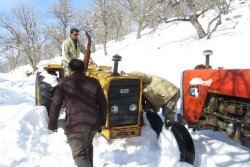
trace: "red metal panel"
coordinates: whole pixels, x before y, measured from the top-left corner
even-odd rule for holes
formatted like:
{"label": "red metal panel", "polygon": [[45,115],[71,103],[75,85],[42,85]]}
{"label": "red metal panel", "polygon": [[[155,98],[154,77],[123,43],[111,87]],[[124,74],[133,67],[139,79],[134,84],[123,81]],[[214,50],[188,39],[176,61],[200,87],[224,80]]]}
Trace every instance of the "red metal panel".
{"label": "red metal panel", "polygon": [[[183,103],[184,115],[186,119],[190,122],[198,122],[207,96],[208,92],[213,92],[213,93],[239,97],[246,98],[250,98],[250,69],[240,69],[242,70],[234,69],[202,69],[198,70],[188,70],[184,72],[183,77],[183,96],[184,94]],[[199,90],[198,97],[191,96],[189,90],[191,86],[197,86]]]}

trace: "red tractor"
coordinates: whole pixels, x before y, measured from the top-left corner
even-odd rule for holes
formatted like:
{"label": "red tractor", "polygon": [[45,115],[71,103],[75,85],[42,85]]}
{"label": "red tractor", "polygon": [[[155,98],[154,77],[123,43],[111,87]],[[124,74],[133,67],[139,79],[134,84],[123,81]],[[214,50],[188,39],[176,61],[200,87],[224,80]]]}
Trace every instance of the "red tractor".
{"label": "red tractor", "polygon": [[181,104],[182,113],[187,124],[195,130],[204,129],[210,129],[216,131],[220,131],[226,134],[232,139],[240,141],[243,146],[250,147],[250,69],[212,69],[209,63],[209,57],[212,53],[211,49],[203,52],[206,57],[206,65],[199,65],[198,68],[191,70],[187,70],[183,72]]}

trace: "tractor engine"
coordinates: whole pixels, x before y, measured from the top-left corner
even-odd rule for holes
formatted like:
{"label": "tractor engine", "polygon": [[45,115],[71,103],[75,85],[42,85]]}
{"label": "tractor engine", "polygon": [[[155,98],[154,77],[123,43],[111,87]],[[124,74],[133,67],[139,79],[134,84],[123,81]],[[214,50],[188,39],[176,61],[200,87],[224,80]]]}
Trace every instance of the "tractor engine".
{"label": "tractor engine", "polygon": [[248,138],[250,137],[250,100],[248,99],[240,98],[229,96],[214,94],[209,94],[204,106],[200,120],[200,125],[198,125],[202,128],[207,127],[214,130],[218,130],[226,134],[233,139],[238,140],[243,140],[243,142]]}

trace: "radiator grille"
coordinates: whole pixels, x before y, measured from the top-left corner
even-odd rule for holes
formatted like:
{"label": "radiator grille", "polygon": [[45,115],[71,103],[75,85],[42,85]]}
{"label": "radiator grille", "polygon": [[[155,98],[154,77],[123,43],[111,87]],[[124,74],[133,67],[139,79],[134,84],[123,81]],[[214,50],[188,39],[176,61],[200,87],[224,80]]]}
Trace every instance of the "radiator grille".
{"label": "radiator grille", "polygon": [[[138,106],[140,98],[140,80],[138,79],[122,79],[120,80],[112,80],[110,84],[109,93],[109,122],[110,127],[131,125],[135,125],[138,124],[138,114],[139,106]],[[117,113],[112,113],[111,111],[111,107],[115,105],[119,108]],[[129,108],[131,104],[136,104],[138,108],[134,111],[130,111]]]}

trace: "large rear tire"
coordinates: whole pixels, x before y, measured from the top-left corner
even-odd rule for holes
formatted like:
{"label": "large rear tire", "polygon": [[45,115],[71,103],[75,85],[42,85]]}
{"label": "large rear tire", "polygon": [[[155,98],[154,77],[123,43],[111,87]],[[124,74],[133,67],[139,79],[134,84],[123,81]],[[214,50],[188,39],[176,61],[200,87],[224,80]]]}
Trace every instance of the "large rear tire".
{"label": "large rear tire", "polygon": [[40,74],[42,73],[38,72],[37,72],[36,76],[35,89],[35,93],[36,105],[39,106],[44,106],[47,110],[47,111],[49,115],[50,107],[52,100],[53,89],[50,84],[43,81],[45,77]]}
{"label": "large rear tire", "polygon": [[168,124],[167,122],[166,128],[168,128],[170,127],[173,134],[174,135],[178,145],[180,152],[180,161],[189,163],[189,164],[193,165],[195,158],[195,149],[194,144],[192,138],[190,134],[183,124],[181,124],[177,122],[169,122]]}
{"label": "large rear tire", "polygon": [[[176,122],[169,122],[166,124],[166,128],[171,128],[171,130],[177,142],[180,152],[180,161],[185,162],[186,162],[193,165],[195,158],[195,149],[194,144],[192,138],[190,134],[183,124]],[[158,114],[152,112],[148,112],[147,111],[146,116],[152,128],[156,133],[157,135],[158,138],[162,130],[162,127],[163,123],[161,119]]]}

